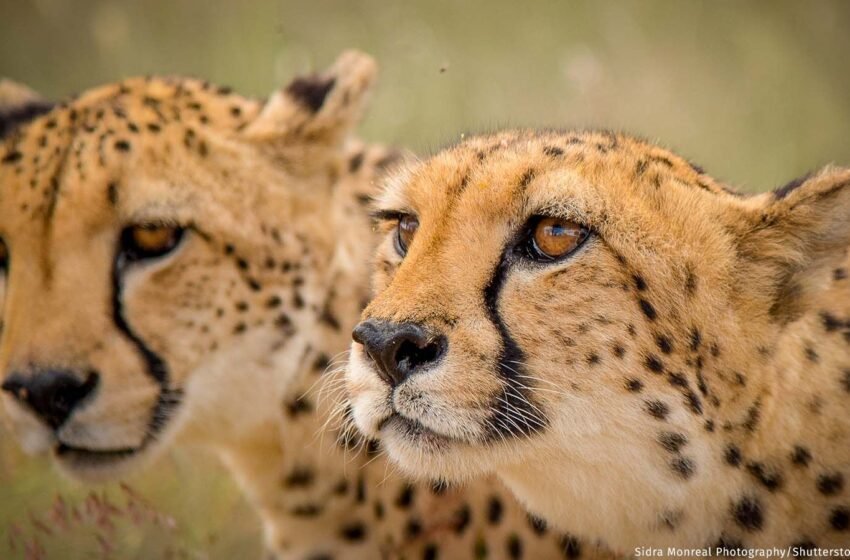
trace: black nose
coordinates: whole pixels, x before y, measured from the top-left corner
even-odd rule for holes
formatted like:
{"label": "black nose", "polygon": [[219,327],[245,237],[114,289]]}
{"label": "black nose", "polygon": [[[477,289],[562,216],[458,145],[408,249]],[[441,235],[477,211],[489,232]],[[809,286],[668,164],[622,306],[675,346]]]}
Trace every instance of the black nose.
{"label": "black nose", "polygon": [[64,423],[76,406],[80,404],[94,389],[98,383],[99,377],[97,373],[92,371],[87,374],[86,379],[82,380],[72,372],[63,370],[41,370],[31,374],[14,373],[8,377],[2,385],[2,389],[10,393],[19,401],[26,404],[52,428],[56,429]]}
{"label": "black nose", "polygon": [[447,342],[444,336],[433,334],[420,325],[413,323],[395,323],[371,319],[358,323],[353,332],[353,339],[364,346],[365,351],[375,363],[379,374],[389,385],[394,386],[400,383],[409,376],[420,371],[437,362],[445,352]]}

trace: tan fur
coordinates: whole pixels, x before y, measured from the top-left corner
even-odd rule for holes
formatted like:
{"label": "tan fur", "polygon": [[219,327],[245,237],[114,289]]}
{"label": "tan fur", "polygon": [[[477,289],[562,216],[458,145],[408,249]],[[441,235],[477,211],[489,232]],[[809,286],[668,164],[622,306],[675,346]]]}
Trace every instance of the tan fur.
{"label": "tan fur", "polygon": [[[850,313],[850,169],[827,168],[795,188],[751,196],[737,195],[675,154],[646,142],[613,133],[512,131],[467,140],[401,172],[376,202],[385,236],[375,260],[375,296],[363,319],[417,324],[448,340],[447,351],[437,362],[389,390],[359,344],[354,345],[347,380],[357,426],[370,437],[380,437],[392,458],[412,475],[462,480],[496,472],[530,509],[561,529],[629,553],[644,546],[834,546],[850,544]],[[535,263],[513,250],[533,215],[560,216],[586,225],[594,233],[572,256],[553,263]],[[395,213],[414,214],[421,224],[404,259],[394,249]],[[424,435],[397,427],[397,414],[431,430]],[[519,351],[505,359],[512,339]]]}
{"label": "tan fur", "polygon": [[[331,415],[338,379],[324,370],[337,364],[368,293],[367,267],[373,246],[371,225],[364,210],[378,176],[399,154],[347,138],[362,111],[375,72],[374,63],[365,55],[347,52],[327,73],[299,78],[264,104],[196,80],[154,78],[128,80],[92,90],[18,129],[0,148],[0,234],[11,252],[8,278],[3,278],[3,332],[0,362],[5,377],[52,368],[99,372],[99,387],[57,431],[49,430],[23,403],[4,393],[5,414],[23,445],[32,452],[52,452],[59,469],[84,480],[111,478],[138,467],[175,442],[208,445],[218,452],[260,513],[270,555],[281,558],[469,557],[488,548],[491,557],[509,558],[519,546],[528,557],[545,558],[577,553],[581,544],[550,530],[539,536],[523,511],[495,481],[483,481],[471,487],[433,491],[430,484],[411,486],[375,455],[376,446],[352,438]],[[128,225],[164,221],[188,228],[180,248],[158,260],[125,267],[112,279],[121,230]],[[157,383],[138,344],[142,344],[168,367],[165,383]],[[156,432],[151,421],[159,400],[175,406],[160,408],[162,429]],[[137,342],[116,323],[117,308]]]}

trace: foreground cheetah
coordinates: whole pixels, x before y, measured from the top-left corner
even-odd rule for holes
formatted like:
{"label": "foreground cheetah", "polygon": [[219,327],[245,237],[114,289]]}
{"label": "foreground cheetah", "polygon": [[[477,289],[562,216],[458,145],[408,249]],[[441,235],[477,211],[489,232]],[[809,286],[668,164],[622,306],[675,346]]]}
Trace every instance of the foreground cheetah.
{"label": "foreground cheetah", "polygon": [[348,52],[328,73],[297,79],[263,104],[192,79],[134,79],[92,90],[24,126],[41,109],[19,104],[3,113],[12,132],[0,149],[0,223],[4,330],[0,350],[5,410],[22,444],[31,451],[51,451],[60,470],[86,480],[110,478],[137,467],[175,441],[205,444],[217,450],[261,515],[270,556],[284,558],[460,558],[477,556],[559,558],[593,550],[527,516],[497,484],[482,482],[465,489],[409,484],[387,468],[373,443],[359,442],[330,423],[331,395],[338,378],[322,375],[333,357],[347,348],[351,330],[367,296],[371,225],[363,208],[376,177],[398,156],[377,146],[365,146],[347,138],[361,114],[374,74],[374,63],[363,55]]}
{"label": "foreground cheetah", "polygon": [[674,153],[633,138],[612,133],[515,131],[470,139],[402,172],[376,202],[385,237],[376,258],[376,295],[355,332],[348,386],[358,427],[371,437],[381,437],[389,455],[411,474],[457,480],[495,471],[531,510],[561,529],[606,542],[616,550],[641,553],[642,547],[708,546],[717,555],[742,547],[835,547],[850,544],[850,397],[850,169],[828,168],[773,192],[750,196],[738,195]]}

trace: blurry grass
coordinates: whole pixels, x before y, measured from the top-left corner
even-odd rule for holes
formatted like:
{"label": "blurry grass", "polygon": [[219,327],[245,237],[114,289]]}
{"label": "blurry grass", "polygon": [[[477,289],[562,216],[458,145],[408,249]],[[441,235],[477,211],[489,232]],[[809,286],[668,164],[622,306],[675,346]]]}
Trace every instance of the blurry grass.
{"label": "blurry grass", "polygon": [[59,476],[46,460],[26,457],[18,451],[7,432],[0,432],[0,558],[59,558],[73,560],[105,558],[128,559],[169,558],[181,559],[232,558],[260,558],[261,546],[257,517],[216,461],[202,452],[175,451],[123,482],[94,486],[81,485]]}
{"label": "blurry grass", "polygon": [[[55,98],[125,76],[144,74],[189,74],[230,85],[247,94],[264,95],[286,83],[294,73],[324,67],[344,48],[357,47],[373,54],[382,66],[382,79],[362,134],[368,139],[400,144],[424,153],[459,138],[460,133],[509,126],[602,126],[641,134],[682,152],[715,176],[749,190],[765,190],[829,162],[850,165],[850,2],[839,0],[775,0],[753,1],[712,0],[578,1],[552,0],[519,4],[508,0],[386,2],[377,0],[313,0],[309,2],[202,0],[0,0],[0,73],[26,83]],[[260,546],[256,519],[219,466],[209,459],[180,449],[128,482],[163,515],[174,518],[175,528],[121,521],[114,534],[118,558],[145,558],[169,555],[204,558],[258,557]],[[39,535],[28,516],[49,513],[57,493],[83,504],[90,490],[59,478],[44,461],[21,457],[6,433],[0,432],[0,533],[17,522],[28,536]],[[40,535],[53,558],[90,558],[100,554],[94,531],[81,530],[72,535]],[[126,505],[120,486],[107,485],[109,500]],[[0,558],[8,556],[5,541],[0,542]]]}

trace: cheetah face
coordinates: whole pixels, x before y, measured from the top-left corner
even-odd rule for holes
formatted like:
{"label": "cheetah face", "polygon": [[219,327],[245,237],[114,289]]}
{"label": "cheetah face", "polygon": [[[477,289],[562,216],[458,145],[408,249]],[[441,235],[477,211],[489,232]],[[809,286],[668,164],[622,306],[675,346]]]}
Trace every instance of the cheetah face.
{"label": "cheetah face", "polygon": [[2,336],[0,362],[5,413],[25,449],[36,452],[51,450],[60,467],[76,477],[91,478],[115,475],[164,447],[178,432],[199,438],[238,439],[267,419],[275,403],[265,395],[279,392],[296,371],[324,291],[324,275],[335,241],[314,223],[330,220],[343,140],[358,117],[375,68],[372,60],[349,52],[327,73],[297,80],[263,104],[193,80],[134,79],[96,89],[47,113],[7,137],[0,148],[0,254],[2,258]]}
{"label": "cheetah face", "polygon": [[[701,431],[711,418],[721,389],[712,390],[696,372],[710,359],[716,342],[729,334],[713,330],[725,317],[747,317],[749,342],[758,342],[766,316],[777,321],[794,307],[789,299],[779,306],[791,275],[778,272],[779,260],[761,253],[769,229],[764,224],[791,206],[768,195],[739,198],[676,155],[638,140],[606,133],[515,133],[471,139],[407,170],[388,185],[377,206],[376,217],[385,237],[375,260],[375,296],[355,331],[347,385],[357,427],[368,435],[382,438],[390,455],[411,474],[452,479],[534,463],[560,452],[577,462],[576,477],[589,482],[600,469],[654,460],[662,420]],[[680,478],[692,475],[694,459],[683,458],[671,466]],[[625,471],[622,479],[636,485],[633,472]]]}

